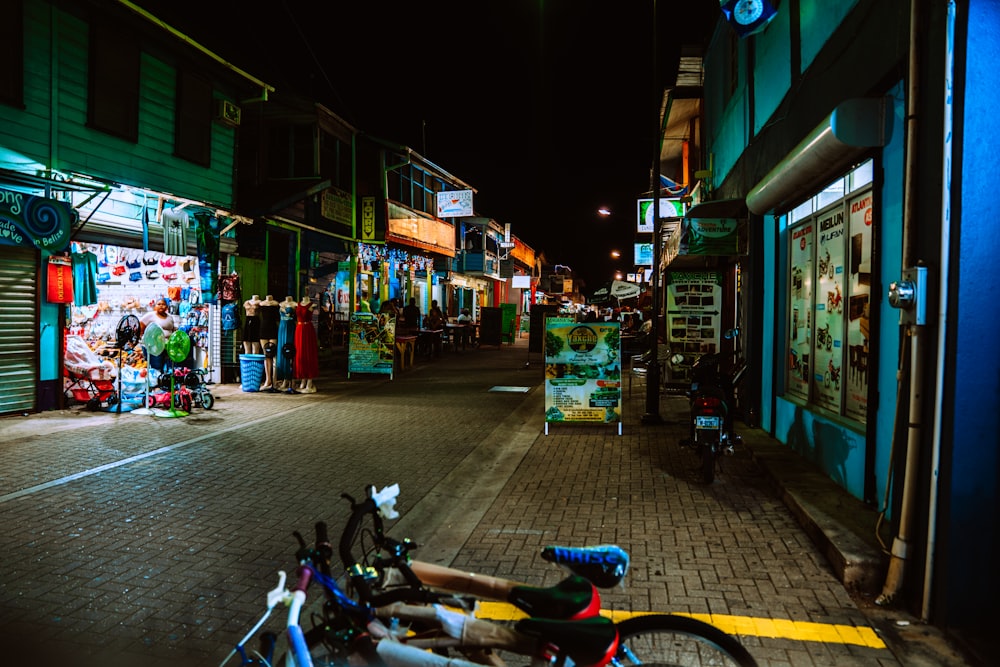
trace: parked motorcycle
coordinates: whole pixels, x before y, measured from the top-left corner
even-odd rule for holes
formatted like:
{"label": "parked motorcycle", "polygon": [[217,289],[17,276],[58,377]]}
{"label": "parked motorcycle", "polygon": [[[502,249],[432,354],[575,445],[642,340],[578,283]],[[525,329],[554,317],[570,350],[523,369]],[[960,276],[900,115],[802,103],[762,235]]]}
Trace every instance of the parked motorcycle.
{"label": "parked motorcycle", "polygon": [[[716,467],[723,456],[734,454],[735,447],[742,442],[741,436],[735,433],[733,426],[733,411],[735,407],[735,389],[747,369],[746,363],[729,364],[724,368],[726,356],[714,353],[700,356],[691,366],[691,387],[688,393],[691,409],[691,430],[689,438],[682,440],[680,444],[693,448],[699,459],[700,471],[705,482],[711,484],[714,480]],[[738,331],[734,330],[726,333],[727,339],[738,335]]]}

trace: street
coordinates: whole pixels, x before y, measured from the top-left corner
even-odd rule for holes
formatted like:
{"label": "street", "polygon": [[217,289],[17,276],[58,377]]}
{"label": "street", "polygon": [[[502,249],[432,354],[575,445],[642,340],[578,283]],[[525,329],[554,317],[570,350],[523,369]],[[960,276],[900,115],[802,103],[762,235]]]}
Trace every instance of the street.
{"label": "street", "polygon": [[[265,611],[266,592],[277,584],[277,571],[294,569],[295,529],[309,540],[316,520],[327,520],[334,540],[349,512],[341,493],[362,497],[365,485],[400,484],[399,521],[389,523],[391,536],[416,540],[420,559],[539,585],[554,585],[565,572],[539,558],[543,545],[618,543],[632,554],[631,569],[622,587],[602,593],[605,610],[689,613],[735,633],[762,665],[902,665],[832,573],[827,562],[773,491],[746,450],[727,460],[713,485],[700,484],[693,455],[676,444],[685,430],[686,399],[662,397],[663,425],[643,426],[644,386],[624,400],[623,436],[612,426],[552,425],[545,436],[541,355],[528,353],[526,338],[514,344],[449,353],[396,375],[351,377],[329,360],[317,394],[242,393],[238,385],[216,386],[216,408],[178,419],[65,411],[0,421],[0,554],[0,636],[15,655],[40,665],[217,665]],[[283,611],[277,608],[266,627],[280,629]]]}

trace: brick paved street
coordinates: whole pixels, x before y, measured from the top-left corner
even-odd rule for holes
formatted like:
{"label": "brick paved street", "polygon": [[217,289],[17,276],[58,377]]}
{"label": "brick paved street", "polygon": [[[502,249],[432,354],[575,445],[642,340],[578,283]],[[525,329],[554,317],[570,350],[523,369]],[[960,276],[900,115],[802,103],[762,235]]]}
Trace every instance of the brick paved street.
{"label": "brick paved street", "polygon": [[[18,654],[33,650],[32,665],[216,666],[263,612],[266,592],[276,584],[278,569],[292,569],[296,529],[308,536],[315,520],[326,519],[335,533],[348,514],[341,492],[361,495],[365,484],[401,484],[400,519],[390,530],[395,537],[411,536],[421,545],[417,557],[535,584],[554,584],[564,573],[538,556],[543,545],[617,543],[631,551],[633,566],[623,587],[604,594],[605,609],[718,615],[720,623],[740,617],[872,631],[877,622],[851,597],[746,449],[729,459],[711,487],[698,482],[693,455],[677,446],[687,406],[683,398],[662,397],[663,426],[638,423],[645,406],[642,387],[626,400],[623,436],[612,427],[553,425],[545,436],[541,357],[528,353],[526,337],[512,346],[452,352],[395,376],[346,376],[341,359],[330,358],[316,395],[243,393],[237,385],[216,386],[217,408],[177,419],[69,411],[0,420],[0,638]],[[896,658],[901,649],[751,633],[739,636],[762,665],[890,665],[922,663]],[[530,392],[489,391],[494,387],[530,387]],[[281,627],[277,610],[268,627]]]}

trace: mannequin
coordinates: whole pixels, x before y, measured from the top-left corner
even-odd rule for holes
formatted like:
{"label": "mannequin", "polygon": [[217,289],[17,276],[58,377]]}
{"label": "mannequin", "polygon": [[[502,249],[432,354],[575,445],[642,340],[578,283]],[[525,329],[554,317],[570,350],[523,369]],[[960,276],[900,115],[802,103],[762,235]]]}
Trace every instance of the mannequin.
{"label": "mannequin", "polygon": [[313,317],[313,305],[311,299],[305,295],[296,307],[296,319],[298,323],[295,333],[295,375],[299,378],[300,382],[298,389],[299,393],[315,393],[314,378],[318,377],[318,346],[315,329],[312,321]]}
{"label": "mannequin", "polygon": [[274,385],[274,367],[278,344],[279,314],[279,305],[272,295],[268,295],[258,306],[258,314],[260,326],[260,343],[265,355],[265,380],[260,390],[275,392]]}
{"label": "mannequin", "polygon": [[259,296],[255,294],[244,303],[245,315],[246,315],[243,332],[243,345],[244,353],[252,354],[259,354],[261,351],[260,336],[260,321],[258,313],[258,309],[261,302]]}
{"label": "mannequin", "polygon": [[296,326],[296,309],[297,303],[292,296],[286,296],[286,299],[279,304],[280,321],[278,326],[277,343],[278,349],[275,364],[275,379],[278,389],[290,393],[297,393],[293,386],[293,379],[295,375],[295,354],[286,354],[286,345],[290,344],[294,346]]}

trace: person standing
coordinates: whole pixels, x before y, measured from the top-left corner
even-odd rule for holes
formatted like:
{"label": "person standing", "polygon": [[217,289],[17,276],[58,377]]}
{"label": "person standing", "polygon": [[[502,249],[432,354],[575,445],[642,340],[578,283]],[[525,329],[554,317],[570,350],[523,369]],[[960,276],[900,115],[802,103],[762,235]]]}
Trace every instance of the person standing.
{"label": "person standing", "polygon": [[409,331],[414,332],[420,328],[421,316],[420,308],[416,304],[416,298],[410,297],[408,305],[403,308],[402,315],[405,329]]}
{"label": "person standing", "polygon": [[311,299],[305,295],[296,307],[296,314],[297,326],[295,332],[295,372],[300,381],[298,389],[299,393],[315,393],[314,379],[319,375],[318,352],[318,346],[315,329],[312,321],[313,317],[313,305]]}
{"label": "person standing", "polygon": [[[153,310],[144,314],[140,319],[140,335],[144,334],[149,324],[154,323],[158,325],[163,332],[164,339],[167,340],[176,330],[176,323],[173,316],[169,312],[169,305],[165,297],[159,297],[154,301]],[[168,358],[166,350],[157,355],[150,355],[148,362],[149,366],[158,371],[162,371]]]}

